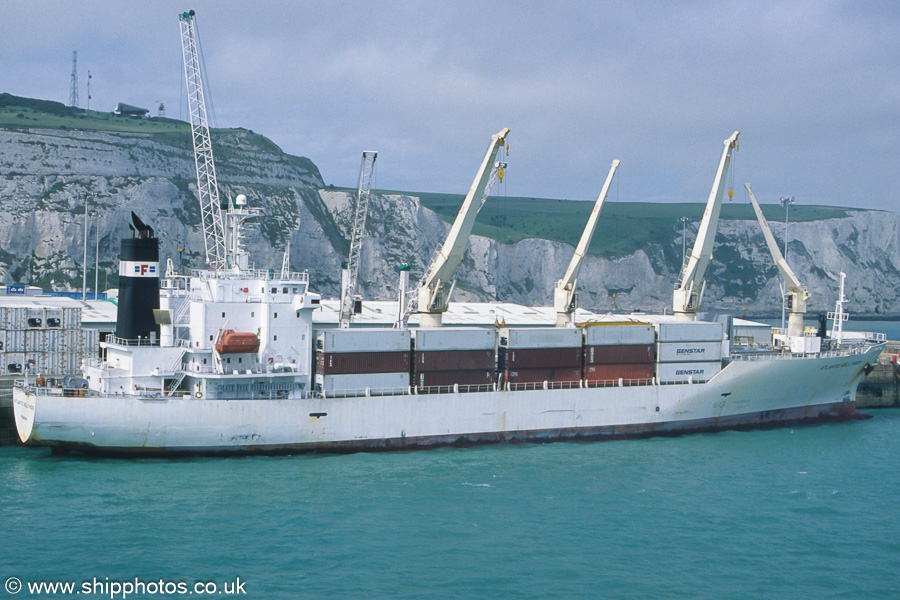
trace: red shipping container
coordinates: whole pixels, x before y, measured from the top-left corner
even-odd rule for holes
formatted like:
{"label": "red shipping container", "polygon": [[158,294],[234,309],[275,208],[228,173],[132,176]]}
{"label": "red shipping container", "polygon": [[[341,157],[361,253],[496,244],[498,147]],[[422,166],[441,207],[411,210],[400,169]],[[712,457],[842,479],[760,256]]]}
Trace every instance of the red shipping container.
{"label": "red shipping container", "polygon": [[493,383],[493,370],[455,370],[453,371],[426,371],[417,373],[415,377],[415,382],[418,387],[451,386],[455,384],[462,385],[485,385]]}
{"label": "red shipping container", "polygon": [[510,383],[540,383],[544,381],[551,382],[580,382],[582,371],[580,367],[558,367],[556,368],[545,368],[519,369],[509,368],[506,372],[506,380]]}
{"label": "red shipping container", "polygon": [[495,354],[493,350],[450,350],[446,351],[415,351],[415,368],[417,372],[432,371],[489,370],[493,371],[495,367]]}
{"label": "red shipping container", "polygon": [[514,349],[510,348],[507,352],[507,367],[511,370],[542,368],[571,367],[581,367],[583,350],[579,348],[550,348],[528,349]]}
{"label": "red shipping container", "polygon": [[655,359],[655,348],[653,344],[647,345],[642,344],[640,345],[625,345],[591,346],[586,347],[585,352],[585,365],[606,365],[621,364],[642,363],[646,364],[653,363]]}
{"label": "red shipping container", "polygon": [[378,373],[409,372],[409,352],[370,352],[348,353],[326,353],[318,351],[316,355],[316,372],[326,375],[347,374]]}
{"label": "red shipping container", "polygon": [[584,371],[584,379],[588,381],[618,381],[619,379],[628,380],[651,380],[654,376],[654,364],[639,364],[633,363],[631,364],[593,365],[586,365]]}

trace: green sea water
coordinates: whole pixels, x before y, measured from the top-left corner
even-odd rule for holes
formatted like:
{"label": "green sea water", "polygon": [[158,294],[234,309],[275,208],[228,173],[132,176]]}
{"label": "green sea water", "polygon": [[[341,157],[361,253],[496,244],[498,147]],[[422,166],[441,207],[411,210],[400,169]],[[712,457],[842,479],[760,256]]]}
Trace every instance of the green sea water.
{"label": "green sea water", "polygon": [[[272,457],[126,460],[51,456],[45,449],[0,448],[0,581],[14,577],[23,584],[21,592],[0,591],[0,598],[194,598],[196,584],[220,597],[280,598],[604,598],[641,599],[801,598],[900,599],[900,410],[881,410],[869,421],[616,442],[505,445],[397,453]],[[80,594],[29,593],[35,582],[73,582]],[[164,591],[125,594],[112,583],[160,582]],[[169,584],[183,583],[191,593],[164,593]]]}

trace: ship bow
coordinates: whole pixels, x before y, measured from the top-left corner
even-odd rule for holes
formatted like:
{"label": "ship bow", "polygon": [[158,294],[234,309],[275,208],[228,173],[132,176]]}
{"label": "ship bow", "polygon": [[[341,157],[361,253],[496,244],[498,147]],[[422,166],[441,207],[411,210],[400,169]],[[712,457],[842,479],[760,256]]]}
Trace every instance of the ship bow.
{"label": "ship bow", "polygon": [[34,427],[36,396],[28,393],[22,388],[15,388],[13,392],[14,420],[19,437],[23,443],[28,442],[32,435]]}

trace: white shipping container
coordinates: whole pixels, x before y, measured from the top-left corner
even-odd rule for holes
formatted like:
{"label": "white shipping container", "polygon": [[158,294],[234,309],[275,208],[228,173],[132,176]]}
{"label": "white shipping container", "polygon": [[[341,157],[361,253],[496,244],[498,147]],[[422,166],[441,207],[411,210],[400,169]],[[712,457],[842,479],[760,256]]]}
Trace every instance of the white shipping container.
{"label": "white shipping container", "polygon": [[546,348],[575,348],[583,346],[583,336],[581,328],[552,327],[554,328],[529,328],[513,329],[507,328],[500,335],[507,338],[508,348],[513,349]]}
{"label": "white shipping container", "polygon": [[46,326],[45,313],[45,309],[32,307],[26,309],[26,328],[33,329],[38,328],[42,328]]}
{"label": "white shipping container", "polygon": [[414,330],[415,344],[416,351],[489,350],[495,350],[497,341],[497,333],[495,328],[485,328],[467,327],[463,328],[441,327],[439,328],[421,328]]}
{"label": "white shipping container", "polygon": [[0,330],[4,330],[7,329],[7,324],[9,311],[9,307],[0,307]]}
{"label": "white shipping container", "polygon": [[68,330],[81,329],[81,308],[63,308],[63,328]]}
{"label": "white shipping container", "polygon": [[360,352],[386,352],[409,351],[410,347],[410,331],[382,328],[351,329],[335,329],[318,331],[316,349],[329,353]]}
{"label": "white shipping container", "polygon": [[63,351],[74,352],[81,351],[83,344],[82,339],[84,334],[79,330],[63,330],[59,332],[58,345],[52,348],[54,351]]}
{"label": "white shipping container", "polygon": [[645,323],[637,323],[633,324],[601,325],[584,326],[585,338],[585,345],[590,346],[615,345],[649,345],[655,342],[656,333],[652,325]]}
{"label": "white shipping container", "polygon": [[3,363],[2,367],[5,374],[16,375],[25,373],[25,353],[14,352],[16,353],[5,353],[3,356]]}
{"label": "white shipping container", "polygon": [[58,351],[62,349],[64,337],[64,331],[54,329],[50,329],[43,332],[45,343],[44,350],[49,352],[54,351]]}
{"label": "white shipping container", "polygon": [[99,349],[99,330],[93,329],[84,329],[81,333],[82,345],[81,352],[86,355],[92,355],[97,353]]}
{"label": "white shipping container", "polygon": [[66,369],[63,363],[63,357],[66,355],[61,352],[48,352],[44,355],[46,375],[56,376],[57,375],[73,375],[74,373]]}
{"label": "white shipping container", "polygon": [[693,362],[719,361],[722,357],[722,342],[666,342],[657,345],[657,358],[658,362]]}
{"label": "white shipping container", "polygon": [[6,330],[22,330],[26,329],[27,325],[26,319],[27,315],[27,309],[24,307],[6,307]]}
{"label": "white shipping container", "polygon": [[710,379],[721,370],[721,362],[694,362],[690,363],[659,363],[657,366],[657,377],[660,382],[687,381],[690,379],[694,382],[706,381]]}
{"label": "white shipping container", "polygon": [[348,394],[357,395],[365,395],[367,387],[371,394],[404,393],[408,390],[410,383],[410,377],[408,372],[401,373],[353,374],[331,375],[324,375],[319,373],[315,374],[315,381],[318,387],[327,395],[331,393],[338,395]]}
{"label": "white shipping container", "polygon": [[45,310],[45,317],[44,326],[48,328],[63,328],[63,309],[60,307],[47,307]]}
{"label": "white shipping container", "polygon": [[689,342],[712,341],[721,341],[723,338],[723,323],[699,322],[674,322],[672,323],[661,323],[657,324],[659,334],[658,339],[659,343],[668,342]]}
{"label": "white shipping container", "polygon": [[46,359],[45,360],[46,353],[40,352],[25,352],[25,362],[27,370],[30,374],[45,373]]}
{"label": "white shipping container", "polygon": [[818,353],[821,349],[821,338],[814,336],[790,336],[790,349],[792,353]]}
{"label": "white shipping container", "polygon": [[24,352],[26,349],[26,332],[23,330],[5,330],[4,351],[9,352]]}
{"label": "white shipping container", "polygon": [[45,349],[46,341],[44,335],[45,332],[41,330],[25,330],[25,352],[36,352]]}

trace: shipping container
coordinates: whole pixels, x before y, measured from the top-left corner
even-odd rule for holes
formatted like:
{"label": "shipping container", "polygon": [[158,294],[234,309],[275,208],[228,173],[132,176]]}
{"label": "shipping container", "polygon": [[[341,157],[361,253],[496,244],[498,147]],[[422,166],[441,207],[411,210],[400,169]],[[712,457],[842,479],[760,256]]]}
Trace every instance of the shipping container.
{"label": "shipping container", "polygon": [[3,361],[2,367],[4,372],[11,375],[23,374],[25,371],[25,356],[24,352],[10,352],[2,355]]}
{"label": "shipping container", "polygon": [[599,323],[584,326],[585,346],[628,345],[647,345],[655,343],[656,332],[652,325],[647,323],[614,323],[608,324]]}
{"label": "shipping container", "polygon": [[484,328],[468,327],[462,328],[446,327],[438,328],[421,328],[414,330],[415,350],[420,351],[484,350],[495,350],[497,343],[497,333],[495,328]]}
{"label": "shipping container", "polygon": [[512,384],[519,383],[564,382],[579,382],[582,378],[582,369],[573,367],[560,367],[558,368],[508,369],[505,374],[508,382]]}
{"label": "shipping container", "polygon": [[81,333],[81,348],[78,350],[86,355],[92,355],[98,353],[99,349],[99,331],[95,329],[84,329]]}
{"label": "shipping container", "polygon": [[581,328],[551,327],[553,328],[543,327],[539,328],[522,328],[514,329],[508,328],[501,331],[501,337],[506,339],[506,346],[511,349],[544,348],[579,348],[583,346],[583,336]]}
{"label": "shipping container", "polygon": [[696,362],[692,363],[657,363],[657,377],[660,382],[686,381],[690,378],[693,382],[706,381],[710,379],[721,370],[721,362]]}
{"label": "shipping container", "polygon": [[26,309],[26,322],[27,328],[32,329],[42,328],[45,327],[45,309],[43,308],[30,307]]}
{"label": "shipping container", "polygon": [[423,351],[418,349],[415,353],[415,368],[416,372],[434,371],[483,370],[495,371],[495,353],[494,349],[480,350],[456,350],[434,351]]}
{"label": "shipping container", "polygon": [[350,328],[344,329],[318,330],[316,338],[316,349],[328,353],[357,352],[397,352],[410,350],[410,331],[384,328],[374,328],[358,329]]}
{"label": "shipping container", "polygon": [[334,353],[316,352],[316,372],[328,375],[338,374],[383,373],[409,372],[409,350],[405,352],[358,352]]}
{"label": "shipping container", "polygon": [[59,334],[59,343],[57,347],[54,347],[54,350],[59,351],[77,352],[82,350],[84,334],[81,330],[62,330]]}
{"label": "shipping container", "polygon": [[27,309],[24,307],[8,307],[5,309],[6,315],[6,330],[24,330],[27,326]]}
{"label": "shipping container", "polygon": [[48,328],[63,328],[63,309],[60,307],[47,307],[45,310],[45,320],[44,325]]}
{"label": "shipping container", "polygon": [[568,367],[581,368],[583,355],[583,348],[509,348],[506,353],[506,368],[511,370],[522,369]]}
{"label": "shipping container", "polygon": [[631,382],[637,381],[646,382],[650,380],[654,377],[654,366],[652,363],[648,364],[636,363],[627,363],[623,364],[606,364],[586,365],[584,369],[584,379],[589,382],[610,381],[617,381],[620,379]]}
{"label": "shipping container", "polygon": [[35,352],[44,349],[46,344],[44,336],[44,331],[32,329],[25,331],[25,352]]}
{"label": "shipping container", "polygon": [[5,330],[4,351],[7,352],[24,352],[26,349],[26,332],[23,330]]}
{"label": "shipping container", "polygon": [[361,396],[366,395],[366,389],[370,395],[402,394],[407,393],[410,385],[410,377],[408,373],[355,374],[328,375],[317,373],[315,379],[316,388],[327,396]]}
{"label": "shipping container", "polygon": [[492,385],[494,381],[494,372],[491,370],[482,370],[477,370],[424,371],[416,374],[414,380],[416,385],[420,388],[454,386],[452,385],[469,386],[485,386]]}
{"label": "shipping container", "polygon": [[77,374],[77,369],[73,369],[66,365],[65,353],[57,352],[47,352],[44,356],[45,365],[44,366],[44,375],[54,376],[72,374]]}
{"label": "shipping container", "polygon": [[638,363],[653,363],[655,355],[655,348],[653,344],[641,344],[637,345],[628,345],[610,346],[606,345],[594,346],[585,347],[585,365],[623,364]]}
{"label": "shipping container", "polygon": [[658,339],[659,343],[670,342],[722,341],[723,337],[723,323],[697,322],[673,322],[671,323],[660,323],[657,325],[658,329]]}
{"label": "shipping container", "polygon": [[700,362],[717,361],[721,360],[722,354],[722,342],[711,341],[709,342],[672,342],[660,343],[657,348],[658,362]]}
{"label": "shipping container", "polygon": [[82,324],[82,313],[80,308],[63,308],[63,328],[67,330],[76,330],[81,328]]}

